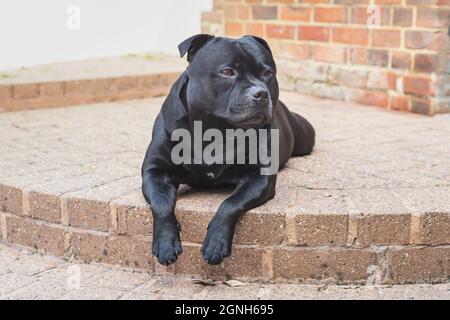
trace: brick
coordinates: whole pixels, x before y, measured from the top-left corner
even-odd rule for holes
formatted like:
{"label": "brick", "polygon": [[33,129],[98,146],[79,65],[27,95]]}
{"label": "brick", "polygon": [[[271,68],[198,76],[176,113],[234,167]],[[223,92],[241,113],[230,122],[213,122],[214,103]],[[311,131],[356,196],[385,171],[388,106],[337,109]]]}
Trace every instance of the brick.
{"label": "brick", "polygon": [[361,28],[347,28],[341,27],[343,28],[333,28],[332,38],[333,42],[344,43],[348,44],[361,45],[368,45],[368,30]]}
{"label": "brick", "polygon": [[397,69],[406,70],[410,70],[411,68],[411,54],[407,52],[392,52],[392,60],[391,64],[392,68]]}
{"label": "brick", "polygon": [[[137,89],[137,77],[131,76],[126,76],[124,77],[117,77],[110,79],[112,80],[111,85],[114,89],[112,91],[119,93],[126,91],[132,91]],[[164,77],[160,77],[158,82],[154,82],[154,86],[158,86],[162,85],[164,81]],[[144,78],[140,77],[141,80],[146,79],[148,78]],[[140,84],[142,85],[142,81]]]}
{"label": "brick", "polygon": [[433,95],[432,82],[430,78],[426,77],[409,76],[405,76],[403,79],[404,92],[407,93],[421,95]]}
{"label": "brick", "polygon": [[409,111],[409,101],[408,97],[404,96],[394,96],[392,97],[391,98],[390,105],[390,109],[400,111]]}
{"label": "brick", "polygon": [[317,41],[323,41],[328,42],[328,41],[330,37],[330,32],[329,28],[325,27],[315,26],[299,26],[298,29],[298,38],[299,40],[303,40],[310,41],[308,40]]}
{"label": "brick", "polygon": [[149,208],[127,204],[117,204],[118,226],[118,233],[121,234],[137,235],[148,236],[152,234],[153,222],[151,211]]}
{"label": "brick", "polygon": [[182,241],[202,243],[206,235],[208,225],[211,220],[214,216],[216,212],[202,212],[198,210],[192,210],[181,208],[177,208],[176,213],[177,219],[181,226],[181,231],[180,235]]}
{"label": "brick", "polygon": [[29,204],[29,215],[36,219],[57,223],[61,223],[61,213],[60,208],[61,206],[60,201],[60,197],[57,195],[43,193],[31,191],[22,191],[27,193]]}
{"label": "brick", "polygon": [[312,9],[308,7],[299,7],[287,6],[285,7],[281,7],[280,16],[281,20],[296,21],[310,21],[311,19],[312,13]]}
{"label": "brick", "polygon": [[389,5],[394,4],[401,4],[401,1],[403,0],[375,0],[375,3],[378,4],[385,4]]}
{"label": "brick", "polygon": [[388,106],[389,102],[388,96],[386,92],[368,91],[364,91],[356,100],[357,102],[362,104],[375,106],[382,107],[386,108]]}
{"label": "brick", "polygon": [[266,33],[267,37],[271,38],[284,39],[293,39],[295,34],[295,28],[294,26],[282,25],[269,24],[267,25],[266,26]]}
{"label": "brick", "polygon": [[14,84],[12,90],[14,99],[31,99],[38,98],[39,96],[39,85],[35,83],[31,83],[33,84]]}
{"label": "brick", "polygon": [[449,3],[448,0],[406,0],[406,3],[409,4],[415,4],[413,5],[419,4],[423,4],[428,5],[426,4],[434,5],[445,4],[446,2]]}
{"label": "brick", "polygon": [[325,98],[336,100],[345,100],[346,98],[346,88],[341,86],[336,85],[332,85],[325,83],[316,82],[312,84],[312,94],[320,97]]}
{"label": "brick", "polygon": [[238,9],[238,18],[241,20],[249,20],[251,16],[251,11],[249,6],[239,6]]}
{"label": "brick", "polygon": [[389,81],[389,73],[385,72],[386,71],[373,70],[368,73],[367,87],[371,89],[382,89],[386,90],[390,88]]}
{"label": "brick", "polygon": [[213,0],[213,8],[216,9],[222,9],[223,7],[223,0]]}
{"label": "brick", "polygon": [[235,20],[238,18],[238,6],[234,4],[225,4],[224,7],[224,16],[226,21]]}
{"label": "brick", "polygon": [[149,271],[153,271],[153,261],[151,251],[151,241],[146,238],[138,238],[126,236],[107,236],[107,234],[75,231],[72,237],[74,259],[86,262],[98,262],[123,266],[124,267],[143,269]]}
{"label": "brick", "polygon": [[76,260],[89,263],[92,262],[101,262],[106,254],[104,251],[108,240],[108,235],[103,233],[90,232],[74,231],[72,235],[72,246],[73,256]]}
{"label": "brick", "polygon": [[239,36],[243,34],[243,25],[242,23],[234,22],[226,22],[225,27],[225,31],[227,35],[234,36]]}
{"label": "brick", "polygon": [[412,8],[394,8],[393,17],[393,25],[400,26],[411,26],[412,24]]}
{"label": "brick", "polygon": [[301,75],[305,75],[305,76],[308,80],[319,81],[326,81],[327,79],[328,68],[326,65],[322,64],[318,64],[314,62],[315,63],[301,63],[298,65],[298,69],[293,70],[294,72],[293,76],[295,76],[297,73]]}
{"label": "brick", "polygon": [[420,221],[420,235],[421,243],[426,244],[450,244],[450,213],[427,213],[422,215]]}
{"label": "brick", "polygon": [[74,80],[72,81],[66,81],[65,84],[65,92],[66,96],[70,97],[89,96],[95,95],[96,91],[95,90],[94,80]]}
{"label": "brick", "polygon": [[346,61],[346,48],[327,46],[323,46],[315,45],[311,47],[312,49],[312,58],[317,61],[321,61],[335,63],[345,63]]}
{"label": "brick", "polygon": [[211,279],[218,279],[222,280],[229,279],[243,278],[262,279],[262,256],[263,250],[249,247],[243,247],[233,246],[232,252],[231,256],[225,259],[224,262],[219,265],[213,266],[209,265],[204,261],[200,251],[200,245],[198,245],[183,243],[183,252],[181,256],[179,256],[177,261],[171,269],[173,269],[175,274],[190,275],[197,275]]}
{"label": "brick", "polygon": [[267,3],[272,4],[272,3],[277,4],[291,4],[296,2],[296,0],[267,0]]}
{"label": "brick", "polygon": [[405,284],[423,282],[442,282],[447,280],[447,267],[450,250],[447,248],[442,248],[431,247],[427,248],[414,248],[388,249],[386,256],[388,266],[385,283]]}
{"label": "brick", "polygon": [[23,210],[22,203],[22,193],[21,189],[1,184],[0,185],[0,211],[2,211],[17,214],[22,214]]}
{"label": "brick", "polygon": [[422,31],[405,31],[405,44],[406,48],[413,49],[423,49],[438,50],[443,47],[444,39],[444,33],[440,32]]}
{"label": "brick", "polygon": [[264,37],[264,25],[261,23],[247,23],[245,26],[245,33],[250,35],[261,36],[259,37]]}
{"label": "brick", "polygon": [[0,85],[0,102],[5,100],[7,99],[11,99],[12,97],[12,87],[9,85]]}
{"label": "brick", "polygon": [[368,48],[367,53],[366,61],[368,65],[384,67],[387,67],[389,62],[389,55],[388,51],[384,50],[369,49]]}
{"label": "brick", "polygon": [[348,11],[346,7],[316,7],[315,9],[314,16],[314,20],[317,22],[338,23],[341,22],[347,22],[348,19],[347,14]]}
{"label": "brick", "polygon": [[265,6],[255,5],[257,6],[252,6],[252,13],[253,19],[260,20],[270,20],[277,19],[278,11],[277,7],[275,6]]}
{"label": "brick", "polygon": [[201,14],[201,18],[202,22],[217,23],[221,23],[222,19],[222,15],[221,11],[217,10],[213,10],[213,11],[206,12],[202,12]]}
{"label": "brick", "polygon": [[367,81],[367,70],[361,70],[353,69],[355,70],[350,70],[346,68],[330,68],[329,75],[329,81],[332,83],[342,85],[349,87],[355,87],[362,88],[366,87]]}
{"label": "brick", "polygon": [[429,98],[422,98],[412,97],[411,102],[411,110],[412,112],[421,114],[428,115],[432,114],[432,104]]}
{"label": "brick", "polygon": [[284,214],[277,214],[249,211],[243,215],[236,228],[234,243],[238,244],[267,245],[274,245],[281,244],[285,236],[285,218]]}
{"label": "brick", "polygon": [[358,233],[358,245],[366,247],[367,246],[378,245],[409,244],[410,224],[411,218],[410,214],[388,214],[384,215],[380,214],[368,214],[357,217]]}
{"label": "brick", "polygon": [[419,7],[417,9],[417,19],[416,24],[417,26],[433,28],[447,28],[450,22],[450,9],[438,8]]}
{"label": "brick", "polygon": [[45,83],[40,83],[40,96],[43,98],[60,98],[64,97],[64,90],[65,92],[64,86],[64,82],[43,82]]}
{"label": "brick", "polygon": [[348,51],[349,59],[351,64],[359,64],[361,65],[366,63],[366,59],[367,55],[366,50],[365,48],[349,48]]}
{"label": "brick", "polygon": [[69,198],[67,201],[69,217],[71,226],[92,230],[107,231],[109,230],[111,224],[110,211],[110,207],[108,203],[101,201],[84,199],[80,198]]}
{"label": "brick", "polygon": [[427,73],[436,72],[437,64],[437,57],[436,55],[428,54],[416,54],[415,57],[414,67],[414,71]]}
{"label": "brick", "polygon": [[6,241],[7,239],[7,231],[6,218],[6,214],[0,211],[0,240],[2,240]]}
{"label": "brick", "polygon": [[161,86],[162,79],[160,76],[156,75],[143,75],[136,77],[136,88],[139,90],[152,90],[153,88]]}
{"label": "brick", "polygon": [[309,54],[310,50],[309,45],[305,44],[289,43],[282,42],[280,46],[280,55],[285,58],[289,59],[304,60],[309,58]]}
{"label": "brick", "polygon": [[399,30],[372,30],[372,46],[383,47],[399,47],[400,45],[401,39],[401,35]]}
{"label": "brick", "polygon": [[[361,24],[366,25],[371,24],[375,24],[376,21],[372,20],[373,13],[371,11],[367,12],[367,6],[363,6],[365,7],[353,7],[352,10],[352,22],[356,24]],[[388,25],[390,22],[390,18],[391,12],[388,8],[384,7],[380,7],[380,24],[383,25]]]}
{"label": "brick", "polygon": [[299,3],[305,3],[316,4],[325,3],[329,3],[332,1],[330,0],[298,0]]}
{"label": "brick", "polygon": [[292,248],[275,249],[273,252],[273,269],[274,279],[296,279],[303,283],[312,280],[317,280],[334,279],[335,283],[342,284],[352,282],[364,282],[367,277],[367,268],[376,263],[376,257],[375,253],[369,250],[347,249],[325,249],[327,250],[302,248]]}
{"label": "brick", "polygon": [[319,214],[321,215],[309,214],[295,215],[296,240],[297,244],[303,246],[308,246],[345,245],[347,240],[347,232],[348,216],[335,214],[336,215]]}
{"label": "brick", "polygon": [[[350,4],[354,5],[361,4],[368,4],[370,0],[334,0],[333,3],[336,4]],[[330,1],[326,1],[324,2],[328,2]]]}
{"label": "brick", "polygon": [[30,219],[11,216],[6,216],[7,232],[7,239],[9,242],[25,246],[31,247],[35,249],[44,251],[59,256],[64,256],[65,250],[65,229],[62,227],[45,223],[39,223]]}

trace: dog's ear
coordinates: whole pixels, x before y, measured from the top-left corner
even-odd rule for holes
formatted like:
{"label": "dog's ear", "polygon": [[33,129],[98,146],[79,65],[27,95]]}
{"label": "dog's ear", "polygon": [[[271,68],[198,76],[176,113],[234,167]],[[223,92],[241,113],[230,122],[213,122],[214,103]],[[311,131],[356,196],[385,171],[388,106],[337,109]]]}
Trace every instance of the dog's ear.
{"label": "dog's ear", "polygon": [[191,37],[185,40],[181,43],[180,43],[178,47],[180,55],[182,58],[187,52],[188,54],[187,58],[188,62],[191,62],[194,54],[207,42],[211,39],[215,37],[214,36],[206,34],[199,34]]}
{"label": "dog's ear", "polygon": [[255,36],[250,35],[246,35],[243,37],[251,38],[253,39],[261,45],[272,55],[272,52],[267,42],[262,38]]}

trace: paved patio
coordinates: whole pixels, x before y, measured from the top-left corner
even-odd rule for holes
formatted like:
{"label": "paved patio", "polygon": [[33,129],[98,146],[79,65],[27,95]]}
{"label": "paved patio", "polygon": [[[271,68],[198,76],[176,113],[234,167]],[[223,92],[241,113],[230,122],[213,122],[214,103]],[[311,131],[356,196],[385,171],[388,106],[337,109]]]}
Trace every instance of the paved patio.
{"label": "paved patio", "polygon": [[[174,267],[162,271],[183,274],[218,275],[229,278],[250,278],[254,280],[299,280],[303,282],[331,279],[338,283],[364,283],[372,281],[384,283],[443,282],[450,273],[448,261],[450,254],[450,118],[446,116],[429,117],[393,112],[347,103],[318,99],[282,91],[281,99],[312,122],[317,132],[317,147],[309,157],[291,159],[286,169],[279,174],[276,198],[266,204],[247,213],[238,226],[233,254],[220,269],[209,268],[201,259],[199,248],[205,234],[207,223],[227,192],[190,192],[180,195],[177,205],[177,214],[182,225],[183,255]],[[158,273],[161,269],[150,256],[151,232],[150,213],[140,193],[140,166],[150,138],[152,124],[164,98],[149,99],[0,114],[0,192],[1,228],[4,240],[36,248],[52,254],[87,262],[95,261],[132,266]]]}

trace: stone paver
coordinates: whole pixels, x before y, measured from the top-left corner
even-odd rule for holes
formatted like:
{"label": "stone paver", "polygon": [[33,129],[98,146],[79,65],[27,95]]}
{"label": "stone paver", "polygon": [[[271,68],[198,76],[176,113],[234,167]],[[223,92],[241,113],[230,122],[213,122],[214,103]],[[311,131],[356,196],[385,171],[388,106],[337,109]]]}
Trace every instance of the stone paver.
{"label": "stone paver", "polygon": [[205,299],[358,299],[450,299],[450,284],[422,285],[383,286],[366,286],[302,285],[289,284],[279,285],[264,285],[252,283],[239,283],[243,286],[233,287],[217,281],[212,285],[197,283],[195,278],[169,275],[163,276],[158,276],[135,272],[121,268],[99,264],[81,265],[70,263],[60,259],[41,255],[25,249],[0,244],[0,270],[4,270],[0,277],[0,300],[9,299],[124,299],[139,300],[184,299],[200,300]]}
{"label": "stone paver", "polygon": [[[238,225],[232,257],[226,261],[222,269],[208,268],[201,260],[199,249],[209,219],[228,192],[183,192],[177,203],[177,214],[182,225],[182,238],[185,250],[176,266],[168,271],[180,274],[218,274],[225,277],[241,277],[300,280],[334,278],[338,283],[366,282],[368,274],[380,275],[383,283],[399,283],[445,281],[449,275],[450,233],[450,118],[445,116],[428,117],[387,111],[353,104],[313,98],[282,91],[281,98],[291,109],[304,115],[316,127],[317,141],[315,150],[311,156],[291,159],[286,168],[279,173],[276,197],[264,205],[249,211]],[[5,240],[71,258],[144,268],[154,272],[158,266],[150,258],[151,226],[150,212],[140,192],[140,167],[150,139],[152,125],[164,98],[104,103],[56,109],[0,113],[0,195],[0,229]],[[65,240],[56,243],[49,240],[56,238]],[[428,266],[426,261],[433,261],[433,266]]]}

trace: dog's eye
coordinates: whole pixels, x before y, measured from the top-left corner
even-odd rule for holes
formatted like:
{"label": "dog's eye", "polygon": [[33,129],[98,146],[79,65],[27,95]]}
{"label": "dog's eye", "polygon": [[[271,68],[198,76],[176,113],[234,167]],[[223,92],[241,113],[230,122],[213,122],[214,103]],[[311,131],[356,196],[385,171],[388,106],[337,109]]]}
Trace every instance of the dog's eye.
{"label": "dog's eye", "polygon": [[273,73],[271,70],[266,69],[266,70],[263,71],[263,76],[266,77],[271,77]]}
{"label": "dog's eye", "polygon": [[227,69],[223,69],[221,72],[221,74],[225,75],[226,76],[234,76],[235,74],[233,70],[229,68],[225,68]]}

